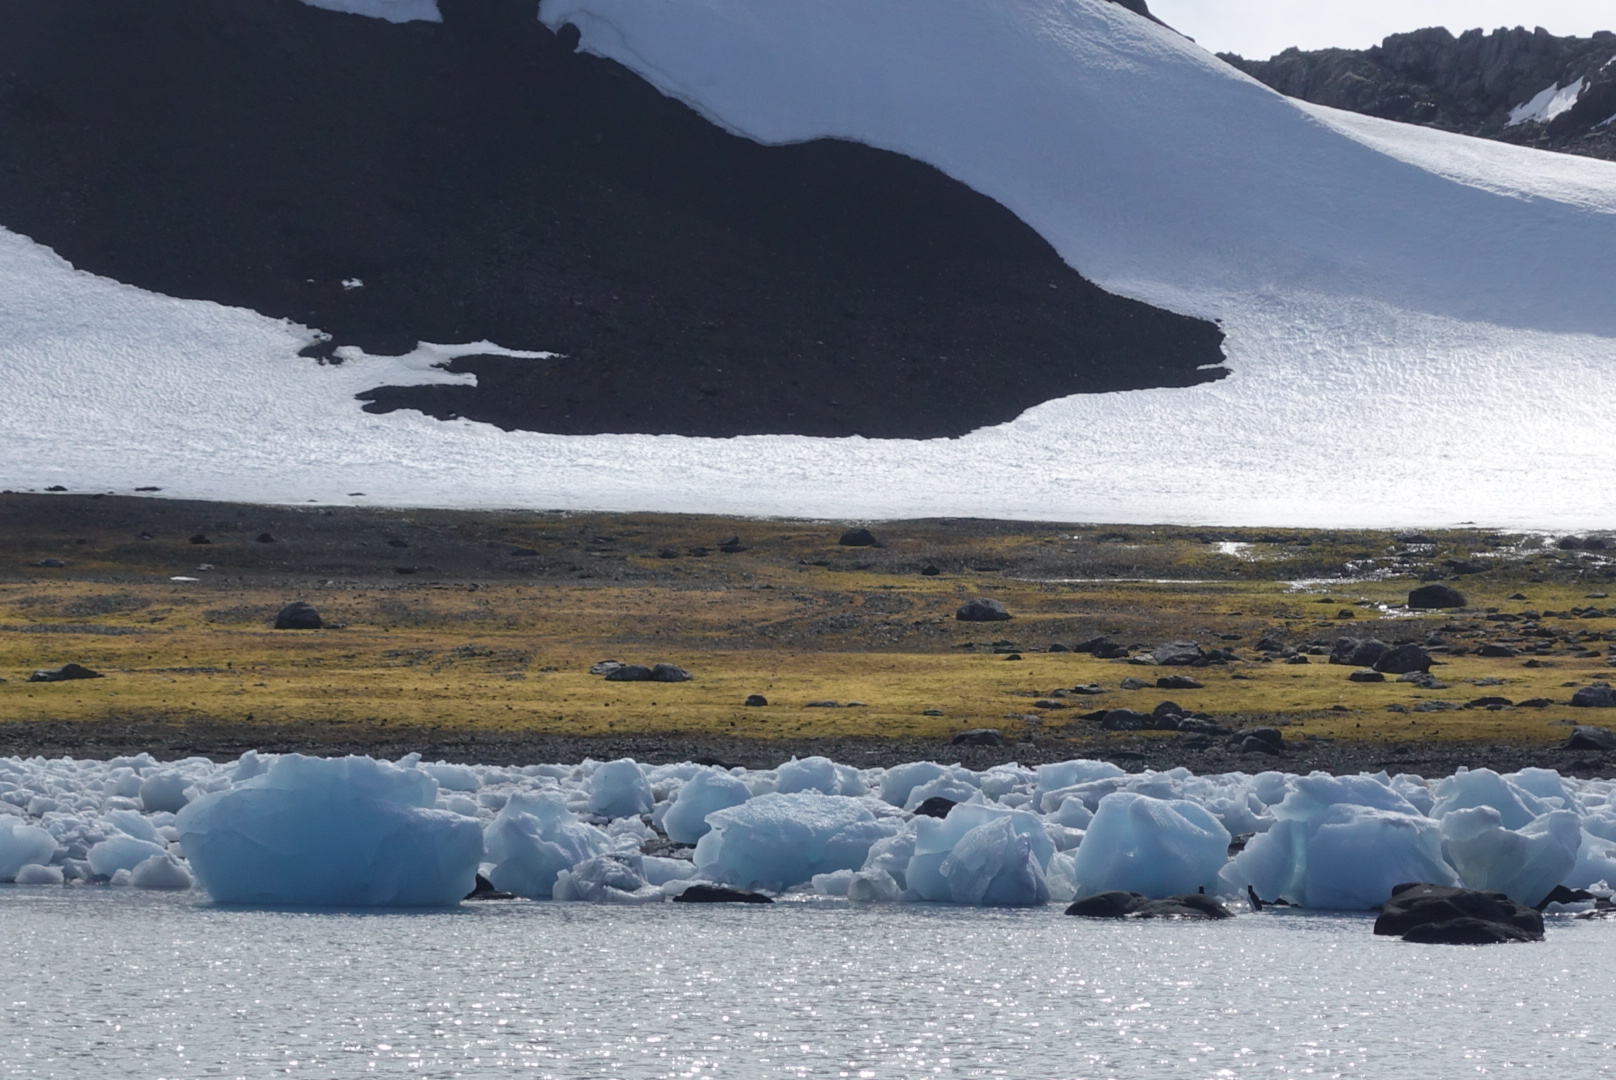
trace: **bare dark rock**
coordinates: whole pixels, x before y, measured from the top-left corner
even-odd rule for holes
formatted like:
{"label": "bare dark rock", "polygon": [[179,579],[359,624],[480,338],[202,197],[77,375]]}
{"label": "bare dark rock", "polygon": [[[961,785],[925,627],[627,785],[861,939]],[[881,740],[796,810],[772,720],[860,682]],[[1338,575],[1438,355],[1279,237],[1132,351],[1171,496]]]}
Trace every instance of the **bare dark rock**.
{"label": "bare dark rock", "polygon": [[1135,918],[1144,919],[1165,918],[1212,921],[1233,918],[1233,914],[1213,897],[1197,893],[1181,894],[1155,899],[1136,893],[1120,891],[1110,891],[1079,899],[1065,910],[1066,915],[1093,918]]}
{"label": "bare dark rock", "polygon": [[1002,602],[992,598],[978,598],[970,601],[956,610],[955,617],[957,621],[980,622],[1006,621],[1012,618]]}
{"label": "bare dark rock", "polygon": [[323,628],[323,620],[318,611],[311,605],[303,601],[298,601],[285,605],[277,614],[273,624],[275,630],[315,630]]}
{"label": "bare dark rock", "polygon": [[1502,893],[1472,890],[1426,883],[1406,883],[1395,887],[1375,923],[1374,934],[1389,936],[1402,936],[1405,940],[1427,943],[1478,944],[1500,942],[1542,940],[1544,929],[1542,916],[1538,911],[1517,904]]}
{"label": "bare dark rock", "polygon": [[1001,729],[981,728],[959,732],[951,740],[951,744],[957,746],[997,747],[1005,745],[1005,739]]}
{"label": "bare dark rock", "polygon": [[69,663],[57,668],[34,670],[28,681],[32,683],[57,682],[102,678],[104,674],[75,663]]}
{"label": "bare dark rock", "polygon": [[1427,610],[1467,607],[1467,599],[1464,594],[1448,585],[1433,583],[1411,590],[1408,597],[1407,606],[1413,609]]}
{"label": "bare dark rock", "polygon": [[697,884],[688,887],[673,897],[674,902],[689,903],[727,903],[768,904],[773,903],[773,899],[762,893],[743,891],[715,885]]}

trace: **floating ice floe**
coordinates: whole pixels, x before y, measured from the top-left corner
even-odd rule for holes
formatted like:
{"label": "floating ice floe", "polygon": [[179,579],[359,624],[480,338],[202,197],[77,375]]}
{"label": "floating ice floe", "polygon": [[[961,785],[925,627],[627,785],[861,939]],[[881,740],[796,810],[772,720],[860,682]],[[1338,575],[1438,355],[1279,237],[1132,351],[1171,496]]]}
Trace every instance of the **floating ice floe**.
{"label": "floating ice floe", "polygon": [[[480,867],[497,889],[531,899],[624,904],[661,903],[694,884],[868,901],[1027,906],[1119,889],[1157,897],[1200,890],[1242,900],[1248,894],[1311,908],[1365,910],[1377,907],[1398,883],[1420,881],[1503,892],[1521,904],[1539,904],[1556,885],[1600,889],[1616,879],[1616,782],[1533,769],[1507,774],[1476,768],[1432,781],[1413,775],[1194,774],[1185,768],[1129,774],[1108,762],[1072,761],[1027,768],[1012,764],[981,771],[927,761],[865,770],[822,759],[795,760],[769,770],[721,769],[691,763],[645,766],[630,760],[516,767],[266,755],[249,753],[234,761],[0,759],[0,880],[33,886],[111,884],[150,889],[202,889],[215,901],[269,905],[445,905],[461,901]],[[942,818],[912,813],[931,791],[953,802],[928,806]],[[1232,833],[1248,837],[1243,849],[1228,857]]]}

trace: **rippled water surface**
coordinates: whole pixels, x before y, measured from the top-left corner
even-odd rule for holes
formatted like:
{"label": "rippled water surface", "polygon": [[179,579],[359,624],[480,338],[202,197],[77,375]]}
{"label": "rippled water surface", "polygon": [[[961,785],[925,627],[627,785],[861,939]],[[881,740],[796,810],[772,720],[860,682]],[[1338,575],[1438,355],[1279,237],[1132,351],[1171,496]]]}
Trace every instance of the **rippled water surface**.
{"label": "rippled water surface", "polygon": [[1266,913],[1219,924],[1095,922],[1064,917],[1058,908],[1016,912],[803,902],[760,907],[662,905],[634,908],[516,902],[421,913],[244,910],[212,906],[198,895],[139,894],[126,890],[0,887],[0,935],[8,978],[0,1018],[0,1077],[356,1077],[861,1077],[1444,1077],[1528,1073],[1562,1078],[1616,1076],[1616,1011],[1609,972],[1616,970],[1616,924],[1552,920],[1547,944],[1482,948],[1421,947],[1372,937],[1367,918]]}

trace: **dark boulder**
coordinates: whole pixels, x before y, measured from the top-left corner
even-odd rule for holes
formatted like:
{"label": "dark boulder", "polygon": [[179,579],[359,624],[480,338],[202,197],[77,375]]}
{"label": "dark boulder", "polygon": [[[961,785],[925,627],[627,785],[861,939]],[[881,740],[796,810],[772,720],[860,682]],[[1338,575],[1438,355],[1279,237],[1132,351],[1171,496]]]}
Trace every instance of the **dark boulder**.
{"label": "dark boulder", "polygon": [[1410,591],[1407,603],[1408,608],[1428,610],[1435,609],[1462,608],[1467,605],[1466,597],[1456,589],[1446,585],[1433,583],[1419,587]]}
{"label": "dark boulder", "polygon": [[195,545],[202,545],[211,544],[211,539],[205,534],[200,533],[192,535],[189,539],[189,543]]}
{"label": "dark boulder", "polygon": [[1173,690],[1196,689],[1202,689],[1204,684],[1190,676],[1182,675],[1172,675],[1159,678],[1156,682],[1157,688]]}
{"label": "dark boulder", "polygon": [[1365,683],[1376,683],[1385,682],[1386,678],[1384,674],[1370,669],[1361,669],[1348,674],[1349,681]]}
{"label": "dark boulder", "polygon": [[1284,746],[1283,735],[1278,729],[1270,727],[1255,727],[1237,731],[1231,739],[1231,744],[1240,747],[1243,753],[1255,751],[1276,754],[1281,752]]}
{"label": "dark boulder", "polygon": [[1616,751],[1616,733],[1604,727],[1578,725],[1566,742],[1566,749],[1573,750],[1601,752]]}
{"label": "dark boulder", "polygon": [[1150,729],[1155,726],[1154,717],[1129,709],[1114,709],[1105,711],[1100,723],[1101,729],[1107,731],[1137,731]]}
{"label": "dark boulder", "polygon": [[688,670],[676,665],[668,663],[658,663],[652,668],[648,677],[648,681],[668,683],[690,681],[694,678]]}
{"label": "dark boulder", "polygon": [[254,540],[259,543],[277,543],[276,539],[271,533],[265,532],[261,532]]}
{"label": "dark boulder", "polygon": [[1581,688],[1575,691],[1571,699],[1570,704],[1575,707],[1608,708],[1616,708],[1616,690],[1609,686],[1596,684],[1591,686]]}
{"label": "dark boulder", "polygon": [[1204,659],[1206,654],[1197,643],[1188,641],[1175,641],[1162,644],[1152,650],[1151,657],[1155,664],[1165,666],[1191,666]]}
{"label": "dark boulder", "polygon": [[1432,656],[1422,647],[1412,642],[1396,646],[1384,654],[1372,665],[1373,669],[1382,673],[1400,675],[1415,672],[1427,671],[1433,663]]}
{"label": "dark boulder", "polygon": [[764,695],[758,694],[752,694],[747,697],[743,704],[748,707],[764,707],[768,705],[768,700]]}
{"label": "dark boulder", "polygon": [[28,682],[60,682],[89,679],[95,679],[104,677],[101,673],[75,663],[69,663],[55,669],[42,669],[33,671]]}
{"label": "dark boulder", "polygon": [[1475,651],[1475,655],[1479,657],[1498,658],[1516,658],[1519,654],[1516,649],[1505,645],[1494,643],[1487,643],[1479,646]]}
{"label": "dark boulder", "polygon": [[951,740],[951,745],[958,746],[999,747],[1005,744],[1004,734],[999,729],[981,728],[959,732]]}
{"label": "dark boulder", "polygon": [[765,904],[773,903],[772,898],[760,893],[738,890],[720,886],[697,884],[687,888],[673,898],[674,902],[691,903],[732,903]]}
{"label": "dark boulder", "polygon": [[1001,601],[989,598],[976,598],[957,609],[955,617],[957,621],[980,622],[1005,621],[1013,618]]}
{"label": "dark boulder", "polygon": [[1333,645],[1329,658],[1329,663],[1363,668],[1372,667],[1392,646],[1375,638],[1361,639],[1342,637]]}
{"label": "dark boulder", "polygon": [[274,623],[274,630],[315,630],[323,628],[323,621],[317,610],[311,605],[301,600],[284,606],[277,614]]}
{"label": "dark boulder", "polygon": [[1169,918],[1203,920],[1219,920],[1232,918],[1233,914],[1214,898],[1203,894],[1180,894],[1160,899],[1154,899],[1141,894],[1121,891],[1111,891],[1079,899],[1066,908],[1066,915],[1094,918]]}
{"label": "dark boulder", "polygon": [[860,547],[871,547],[880,546],[878,540],[869,529],[862,527],[853,527],[846,530],[837,541],[840,546]]}
{"label": "dark boulder", "polygon": [[1407,883],[1394,887],[1374,925],[1374,933],[1428,943],[1480,944],[1496,942],[1542,940],[1544,927],[1542,915],[1531,908],[1518,905],[1502,893],[1481,891],[1424,883]]}
{"label": "dark boulder", "polygon": [[589,670],[589,674],[604,676],[624,666],[623,662],[612,659],[606,659],[598,662],[592,665]]}
{"label": "dark boulder", "polygon": [[652,669],[643,665],[623,664],[607,672],[604,678],[608,681],[650,681],[652,674]]}
{"label": "dark boulder", "polygon": [[924,816],[936,818],[946,818],[953,807],[957,805],[957,801],[940,796],[934,796],[925,800],[915,808],[914,813],[918,816]]}

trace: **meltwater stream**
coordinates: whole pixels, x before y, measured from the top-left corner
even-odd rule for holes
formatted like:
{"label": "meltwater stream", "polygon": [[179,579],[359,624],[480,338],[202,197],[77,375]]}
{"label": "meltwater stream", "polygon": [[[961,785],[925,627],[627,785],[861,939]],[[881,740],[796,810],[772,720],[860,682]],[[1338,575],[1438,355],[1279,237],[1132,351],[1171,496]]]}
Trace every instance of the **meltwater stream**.
{"label": "meltwater stream", "polygon": [[944,1077],[1076,1078],[1369,1077],[1379,1080],[1520,1073],[1584,1078],[1616,1075],[1616,1016],[1608,975],[1616,966],[1616,925],[1552,917],[1544,944],[1488,947],[1419,946],[1372,936],[1367,917],[1270,912],[1216,924],[1100,922],[1063,917],[1058,907],[1011,910],[790,900],[767,907],[655,905],[634,908],[520,901],[424,912],[250,910],[212,905],[196,893],[158,894],[123,889],[0,887],[0,931],[8,978],[0,1008],[0,1078],[359,1077],[363,1076],[591,1078]]}

